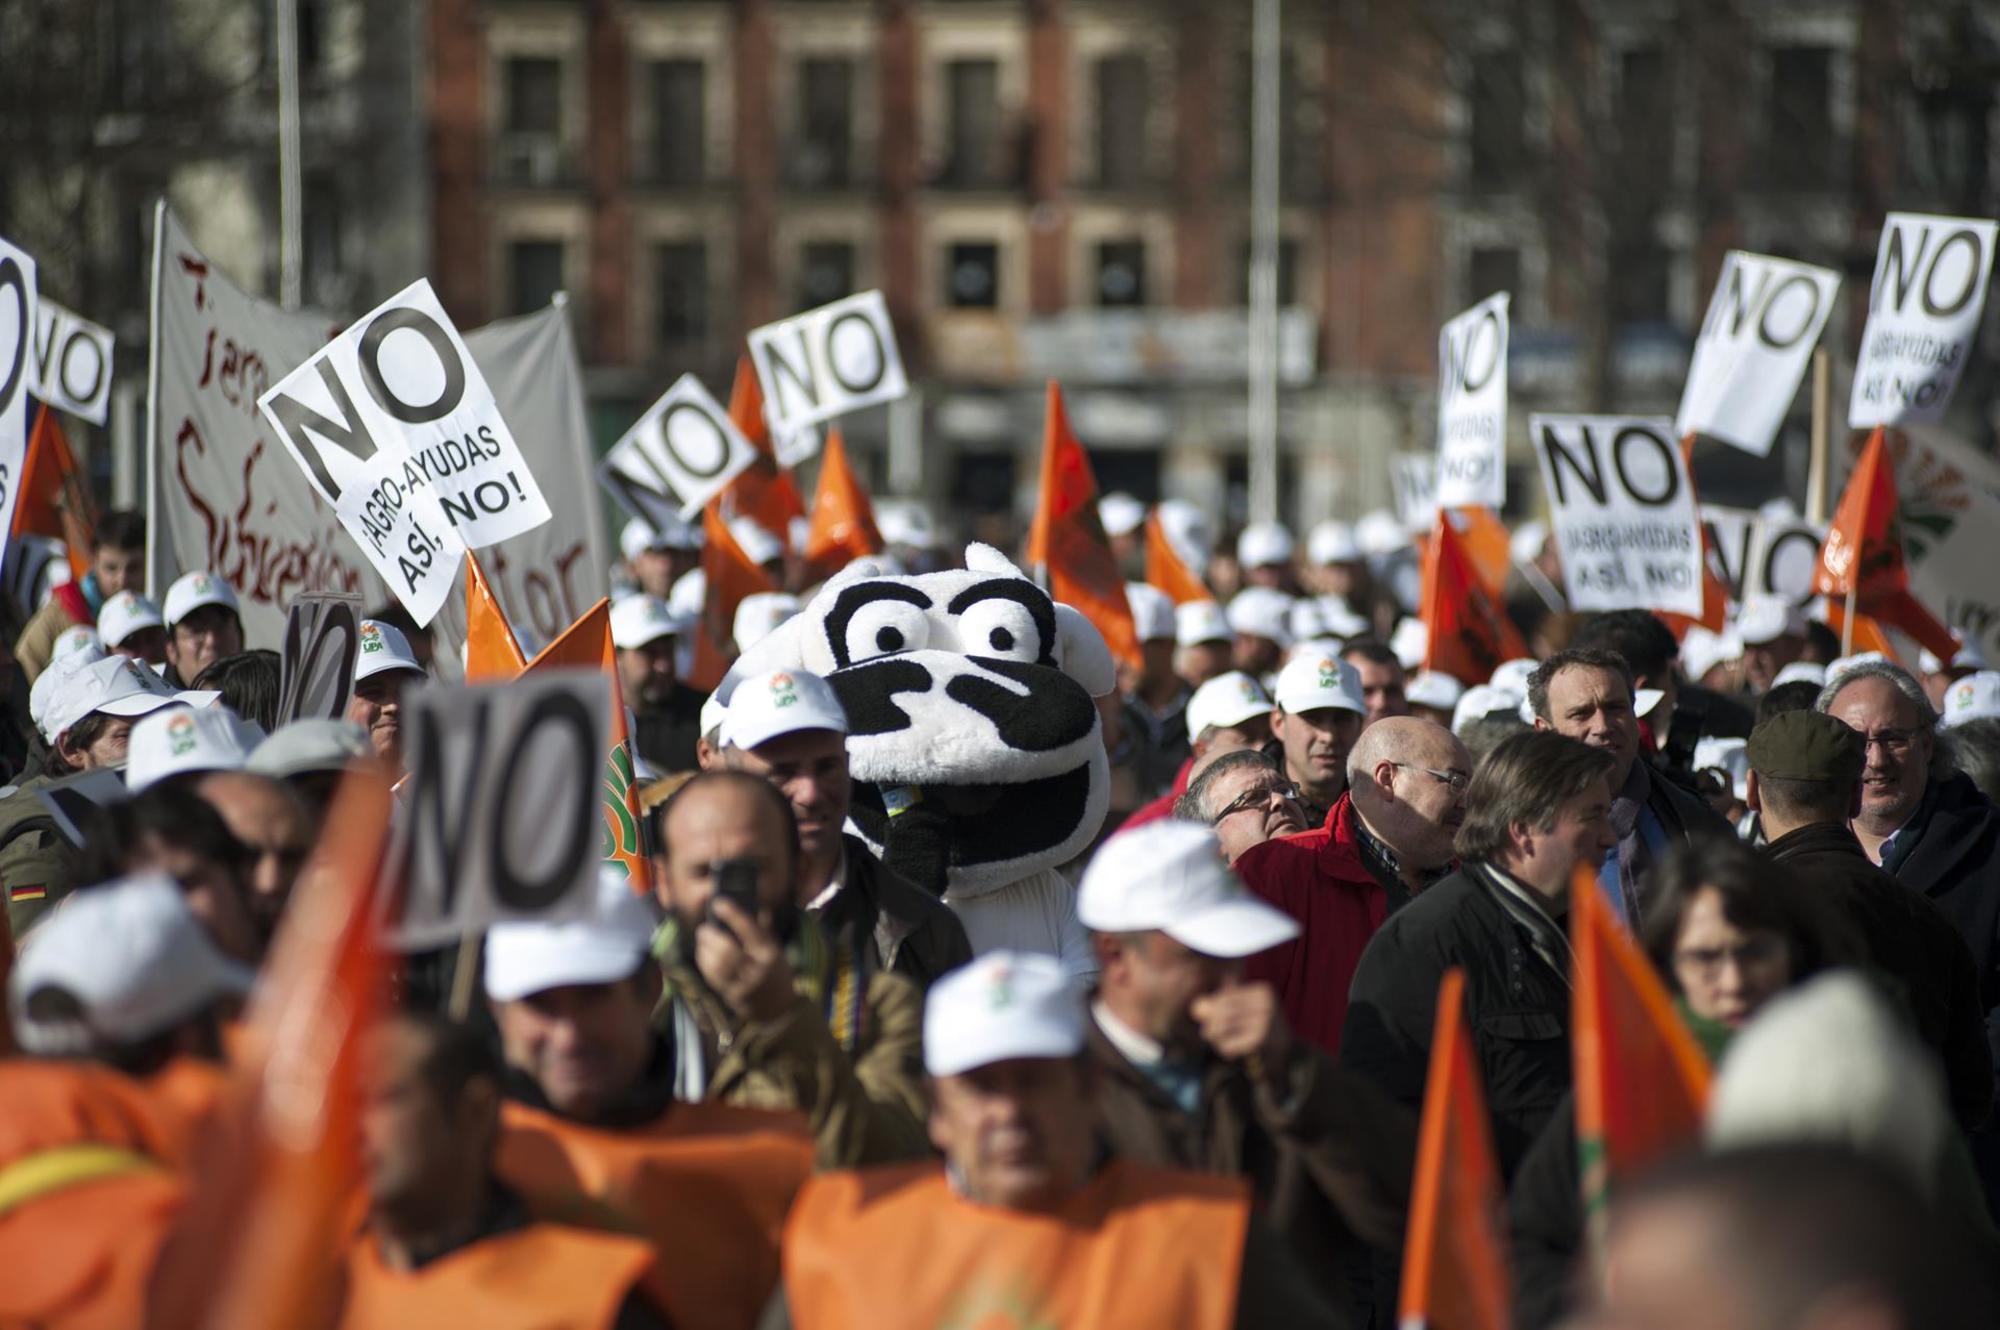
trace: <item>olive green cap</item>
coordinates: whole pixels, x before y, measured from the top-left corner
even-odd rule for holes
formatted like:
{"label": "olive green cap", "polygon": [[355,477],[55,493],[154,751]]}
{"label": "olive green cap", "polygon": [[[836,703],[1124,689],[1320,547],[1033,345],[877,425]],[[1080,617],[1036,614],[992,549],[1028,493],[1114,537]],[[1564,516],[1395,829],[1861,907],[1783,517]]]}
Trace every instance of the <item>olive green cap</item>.
{"label": "olive green cap", "polygon": [[1747,743],[1746,755],[1750,769],[1762,777],[1783,780],[1846,783],[1860,778],[1866,761],[1865,741],[1860,733],[1834,717],[1810,709],[1781,713],[1756,725]]}

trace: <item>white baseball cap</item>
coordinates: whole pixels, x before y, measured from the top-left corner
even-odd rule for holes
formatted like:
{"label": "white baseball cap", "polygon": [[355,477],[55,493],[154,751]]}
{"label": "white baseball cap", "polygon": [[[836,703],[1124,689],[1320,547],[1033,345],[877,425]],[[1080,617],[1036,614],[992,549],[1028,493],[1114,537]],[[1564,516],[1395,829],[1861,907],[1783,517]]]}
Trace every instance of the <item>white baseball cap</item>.
{"label": "white baseball cap", "polygon": [[1773,687],[1795,682],[1803,682],[1823,687],[1826,679],[1826,666],[1818,662],[1796,661],[1782,667],[1773,680]]}
{"label": "white baseball cap", "polygon": [[744,596],[737,607],[732,626],[732,637],[738,652],[745,652],[800,611],[802,604],[797,596],[783,592],[760,592]]}
{"label": "white baseball cap", "polygon": [[1177,614],[1173,600],[1164,592],[1148,583],[1126,583],[1127,602],[1131,610],[1136,638],[1141,642],[1176,639],[1177,634]]}
{"label": "white baseball cap", "polygon": [[1138,529],[1145,519],[1146,507],[1141,501],[1126,493],[1114,491],[1103,496],[1098,503],[1099,520],[1106,534],[1113,537],[1126,535]]}
{"label": "white baseball cap", "polygon": [[1514,695],[1517,700],[1527,696],[1529,678],[1539,666],[1539,662],[1529,658],[1515,658],[1504,662],[1495,668],[1488,681],[1494,687]]}
{"label": "white baseball cap", "polygon": [[722,743],[729,747],[752,749],[784,735],[805,731],[828,731],[845,736],[848,731],[847,717],[831,686],[821,676],[797,669],[764,672],[739,681],[730,697],[722,726]]}
{"label": "white baseball cap", "polygon": [[1213,524],[1205,512],[1187,499],[1163,499],[1154,509],[1162,531],[1175,551],[1198,577],[1213,550],[1214,538]]}
{"label": "white baseball cap", "polygon": [[647,958],[660,917],[650,895],[635,893],[623,873],[606,867],[600,870],[588,912],[580,918],[551,921],[505,921],[492,925],[487,931],[484,962],[484,986],[493,1001],[513,1002],[548,990],[578,985],[607,985],[633,977]]}
{"label": "white baseball cap", "polygon": [[1316,524],[1308,533],[1308,558],[1313,565],[1322,566],[1356,561],[1363,557],[1351,525],[1337,520],[1327,520]]}
{"label": "white baseball cap", "polygon": [[714,734],[718,735],[727,715],[727,707],[718,693],[711,693],[702,703],[699,714],[700,734],[705,737]]}
{"label": "white baseball cap", "polygon": [[1733,629],[1727,629],[1719,634],[1695,624],[1688,628],[1681,642],[1679,656],[1682,671],[1689,679],[1698,683],[1714,666],[1739,659],[1742,654],[1742,642]]}
{"label": "white baseball cap", "polygon": [[1231,630],[1237,634],[1266,638],[1283,647],[1291,640],[1288,624],[1293,598],[1276,589],[1252,586],[1239,591],[1229,602],[1226,617]]}
{"label": "white baseball cap", "polygon": [[1292,534],[1281,522],[1258,522],[1246,526],[1239,536],[1237,544],[1237,562],[1245,569],[1289,563],[1295,549]]}
{"label": "white baseball cap", "polygon": [[662,638],[677,637],[686,632],[691,625],[686,617],[675,613],[666,601],[642,593],[623,597],[611,606],[609,614],[610,629],[614,647],[622,650],[637,649]]}
{"label": "white baseball cap", "polygon": [[1525,700],[1525,694],[1490,684],[1478,684],[1465,689],[1454,706],[1450,728],[1457,735],[1468,723],[1497,714],[1517,715]]}
{"label": "white baseball cap", "polygon": [[1980,670],[1953,682],[1943,697],[1942,722],[1947,728],[1975,719],[2000,717],[2000,672]]}
{"label": "white baseball cap", "polygon": [[1082,996],[1070,983],[1058,960],[1048,955],[997,950],[981,956],[934,982],[925,1002],[923,1037],[926,1070],[934,1077],[954,1076],[986,1065],[1018,1059],[1064,1059],[1078,1056],[1085,1044],[1085,1020]]}
{"label": "white baseball cap", "polygon": [[1236,958],[1254,955],[1299,936],[1297,921],[1247,892],[1223,858],[1217,836],[1211,828],[1189,821],[1161,820],[1113,836],[1102,845],[1087,866],[1078,889],[1076,914],[1085,927],[1100,933],[1161,932],[1190,949],[1211,957]]}
{"label": "white baseball cap", "polygon": [[1293,601],[1288,611],[1286,621],[1288,640],[1294,643],[1309,639],[1330,636],[1332,631],[1327,624],[1321,607],[1316,600],[1302,597]]}
{"label": "white baseball cap", "polygon": [[1453,710],[1466,691],[1465,684],[1446,672],[1424,670],[1412,677],[1406,687],[1406,699],[1410,704],[1445,711]]}
{"label": "white baseball cap", "polygon": [[1739,611],[1735,627],[1739,640],[1748,645],[1764,645],[1786,636],[1803,637],[1807,630],[1807,620],[1802,610],[1782,597],[1759,594],[1746,598]]}
{"label": "white baseball cap", "polygon": [[422,675],[426,672],[417,660],[404,634],[395,626],[374,620],[363,619],[359,626],[359,643],[354,677],[357,684],[376,675],[396,670],[406,670]]}
{"label": "white baseball cap", "polygon": [[1400,520],[1390,511],[1377,509],[1363,516],[1355,526],[1355,539],[1364,555],[1375,557],[1385,556],[1410,547],[1409,535]]}
{"label": "white baseball cap", "polygon": [[1273,707],[1272,700],[1255,678],[1241,671],[1229,671],[1211,678],[1194,691],[1186,707],[1185,716],[1189,737],[1198,740],[1207,729],[1234,727],[1256,716],[1268,716]]}
{"label": "white baseball cap", "polygon": [[753,563],[760,565],[780,560],[785,552],[784,542],[776,535],[749,517],[742,516],[729,520],[728,529],[747,558]]}
{"label": "white baseball cap", "polygon": [[87,666],[106,659],[108,654],[100,644],[66,655],[54,656],[30,688],[29,712],[31,720],[46,742],[53,743],[55,736],[46,723],[48,707],[67,678]]}
{"label": "white baseball cap", "polygon": [[1747,776],[1750,768],[1747,753],[1747,741],[1742,737],[1703,736],[1697,740],[1692,758],[1692,768],[1697,772],[1713,768],[1722,770],[1729,776],[1732,791],[1737,799],[1747,798]]}
{"label": "white baseball cap", "polygon": [[217,604],[240,614],[240,604],[237,593],[227,579],[206,571],[193,571],[183,575],[170,585],[163,603],[164,620],[167,626],[177,625],[197,609]]}
{"label": "white baseball cap", "polygon": [[1989,663],[1977,638],[1968,641],[1955,631],[1952,636],[1960,643],[1947,664],[1927,648],[1919,650],[1919,672],[1923,674],[1939,673],[1948,668],[1982,670],[1989,668]]}
{"label": "white baseball cap", "polygon": [[1429,630],[1426,621],[1413,617],[1406,617],[1399,621],[1391,636],[1389,644],[1391,650],[1405,670],[1414,670],[1420,667],[1429,650]]}
{"label": "white baseball cap", "polygon": [[51,742],[95,711],[119,717],[137,717],[173,705],[205,706],[219,695],[213,691],[176,693],[159,675],[135,659],[110,655],[62,675],[44,710],[45,732]]}
{"label": "white baseball cap", "polygon": [[144,597],[130,590],[125,590],[107,598],[99,612],[97,623],[98,635],[106,647],[116,647],[134,633],[149,628],[163,628],[165,624],[160,609]]}
{"label": "white baseball cap", "polygon": [[1284,711],[1294,715],[1320,709],[1340,709],[1366,714],[1359,674],[1355,667],[1334,655],[1319,655],[1292,660],[1280,671],[1275,684],[1275,701]]}
{"label": "white baseball cap", "polygon": [[51,646],[51,660],[87,653],[94,651],[100,656],[106,651],[106,643],[97,629],[87,625],[72,625],[58,634]]}
{"label": "white baseball cap", "polygon": [[1175,636],[1178,647],[1190,647],[1205,643],[1230,641],[1233,633],[1222,607],[1212,600],[1197,600],[1178,605],[1175,610]]}
{"label": "white baseball cap", "polygon": [[620,534],[620,551],[629,562],[648,550],[698,550],[703,542],[703,534],[699,525],[685,520],[673,514],[665,514],[664,523],[658,526],[644,518],[634,518],[627,522]]}
{"label": "white baseball cap", "polygon": [[151,872],[118,879],[72,893],[26,937],[9,982],[15,1033],[25,1049],[44,1047],[51,1032],[26,1017],[27,1004],[37,991],[47,988],[63,989],[81,1003],[85,1023],[93,1033],[117,1044],[136,1044],[173,1028],[222,999],[247,994],[254,976],[249,968],[224,956],[191,911],[179,886],[163,873]]}
{"label": "white baseball cap", "polygon": [[354,761],[370,757],[373,750],[366,731],[355,722],[325,718],[304,718],[283,725],[255,746],[246,763],[247,770],[281,779],[304,774],[343,771]]}
{"label": "white baseball cap", "polygon": [[126,785],[134,794],[168,777],[197,772],[242,770],[252,750],[264,736],[259,728],[238,718],[224,706],[192,710],[175,709],[146,716],[133,725],[129,739]]}

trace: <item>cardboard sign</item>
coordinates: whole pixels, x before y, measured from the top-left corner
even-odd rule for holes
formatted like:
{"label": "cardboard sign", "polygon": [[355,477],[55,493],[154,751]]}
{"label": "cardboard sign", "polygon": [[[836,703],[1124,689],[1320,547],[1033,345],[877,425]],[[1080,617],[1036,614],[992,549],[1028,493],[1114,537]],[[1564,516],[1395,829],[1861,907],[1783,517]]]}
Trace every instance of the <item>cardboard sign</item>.
{"label": "cardboard sign", "polygon": [[1427,531],[1433,525],[1438,506],[1436,490],[1439,468],[1438,457],[1428,454],[1398,454],[1392,458],[1391,485],[1398,519],[1408,531]]}
{"label": "cardboard sign", "polygon": [[656,401],[609,451],[598,470],[600,481],[636,514],[660,528],[654,509],[677,501],[679,517],[691,518],[756,459],[756,449],[731,420],[728,413],[692,374],[684,374]]}
{"label": "cardboard sign", "polygon": [[112,331],[85,319],[47,298],[39,300],[35,332],[31,391],[39,399],[103,427],[107,423],[115,341]]}
{"label": "cardboard sign", "polygon": [[1677,437],[1699,431],[1759,456],[1767,455],[1795,396],[1839,287],[1837,272],[1768,256],[1732,251],[1727,253],[1695,347],[1675,424]]}
{"label": "cardboard sign", "polygon": [[1857,361],[1849,411],[1851,428],[1941,420],[1970,352],[1981,316],[1993,260],[1996,222],[1891,212],[1883,228],[1870,296],[1869,313]]}
{"label": "cardboard sign", "polygon": [[380,574],[420,623],[428,623],[450,592],[465,551],[530,530],[548,521],[551,511],[501,417],[490,388],[426,281],[419,281],[370,312],[257,400],[287,448]]}
{"label": "cardboard sign", "polygon": [[353,691],[363,611],[361,597],[345,593],[304,593],[295,598],[288,615],[281,659],[281,684],[276,720],[281,725],[303,718],[343,719]]}
{"label": "cardboard sign", "polygon": [[1436,502],[1445,507],[1486,506],[1500,512],[1505,502],[1505,437],[1507,414],[1507,363],[1510,295],[1504,292],[1492,296],[1443,325],[1439,343],[1440,376],[1437,436],[1438,440]]}
{"label": "cardboard sign", "polygon": [[611,680],[600,670],[539,671],[502,684],[430,685],[406,695],[404,751],[411,771],[393,859],[404,887],[402,917],[392,925],[399,945],[412,950],[456,940],[500,920],[569,918],[590,906],[600,863],[602,776],[610,722]]}
{"label": "cardboard sign", "polygon": [[786,440],[809,426],[863,407],[895,400],[907,393],[907,382],[882,292],[868,291],[749,332],[748,343],[765,401],[766,414],[775,440]]}
{"label": "cardboard sign", "polygon": [[1531,431],[1563,564],[1569,603],[1575,610],[1654,609],[1698,617],[1703,609],[1702,550],[1698,514],[1683,455],[1667,419],[1583,416],[1535,415],[1531,420]]}
{"label": "cardboard sign", "polygon": [[28,400],[32,375],[32,347],[37,315],[37,263],[27,252],[0,238],[0,549],[7,543],[19,497],[18,488],[23,477],[31,419]]}

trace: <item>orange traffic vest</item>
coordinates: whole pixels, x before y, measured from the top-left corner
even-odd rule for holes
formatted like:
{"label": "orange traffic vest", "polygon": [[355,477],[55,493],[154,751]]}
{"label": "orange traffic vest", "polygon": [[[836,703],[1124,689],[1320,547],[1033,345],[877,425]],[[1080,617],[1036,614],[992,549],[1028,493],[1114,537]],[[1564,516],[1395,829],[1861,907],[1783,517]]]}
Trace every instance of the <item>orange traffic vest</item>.
{"label": "orange traffic vest", "polygon": [[1240,1180],[1120,1162],[1111,1162],[1057,1214],[1037,1214],[976,1205],[957,1195],[941,1167],[927,1164],[828,1174],[812,1180],[800,1197],[785,1233],[784,1280],[792,1323],[800,1330],[927,1330],[944,1325],[1016,1330],[1058,1325],[1063,1330],[1228,1330],[1233,1325],[1250,1204],[1247,1185]]}
{"label": "orange traffic vest", "polygon": [[777,1282],[779,1244],[789,1206],[812,1170],[813,1142],[802,1116],[710,1104],[677,1103],[654,1123],[630,1130],[596,1129],[511,1101],[504,1105],[495,1174],[543,1216],[603,1227],[605,1206],[651,1243],[658,1258],[645,1290],[678,1330],[739,1330],[754,1325]]}
{"label": "orange traffic vest", "polygon": [[405,1327],[479,1326],[486,1330],[610,1330],[625,1302],[654,1261],[651,1247],[642,1240],[558,1225],[540,1223],[475,1242],[410,1272],[396,1272],[383,1263],[374,1239],[364,1234],[353,1243],[347,1264],[347,1290],[339,1330],[401,1330]]}

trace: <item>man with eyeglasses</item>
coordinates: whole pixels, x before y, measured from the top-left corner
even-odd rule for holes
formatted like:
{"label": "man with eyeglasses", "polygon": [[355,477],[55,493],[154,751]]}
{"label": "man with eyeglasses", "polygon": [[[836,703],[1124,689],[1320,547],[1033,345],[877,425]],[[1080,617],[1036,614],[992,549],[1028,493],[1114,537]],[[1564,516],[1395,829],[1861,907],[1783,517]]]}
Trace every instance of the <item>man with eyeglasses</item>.
{"label": "man with eyeglasses", "polygon": [[1441,725],[1411,717],[1387,717],[1364,730],[1347,756],[1347,793],[1336,802],[1324,825],[1304,834],[1279,838],[1246,850],[1233,865],[1251,890],[1301,922],[1301,938],[1250,960],[1250,977],[1271,984],[1281,996],[1287,1018],[1300,1035],[1332,1053],[1338,1050],[1350,983],[1367,943],[1390,912],[1453,866],[1453,838],[1464,816],[1463,796],[1474,765],[1462,743]]}
{"label": "man with eyeglasses", "polygon": [[1219,757],[1190,782],[1187,791],[1174,805],[1174,816],[1213,827],[1226,860],[1233,865],[1245,850],[1281,835],[1289,835],[1307,830],[1297,790],[1269,756],[1258,750],[1238,750]]}

